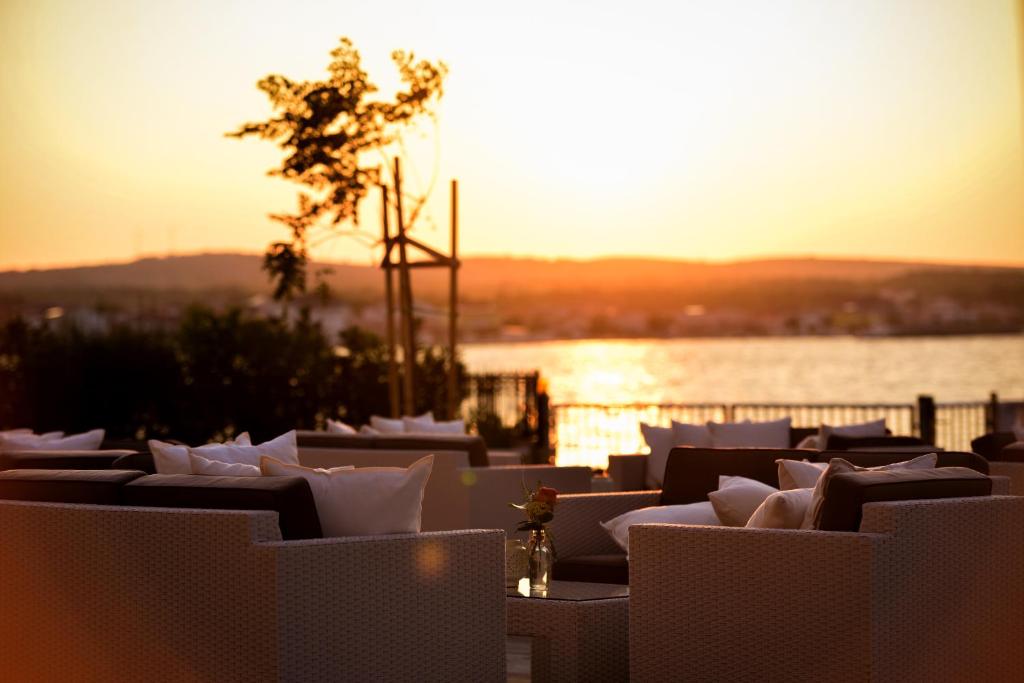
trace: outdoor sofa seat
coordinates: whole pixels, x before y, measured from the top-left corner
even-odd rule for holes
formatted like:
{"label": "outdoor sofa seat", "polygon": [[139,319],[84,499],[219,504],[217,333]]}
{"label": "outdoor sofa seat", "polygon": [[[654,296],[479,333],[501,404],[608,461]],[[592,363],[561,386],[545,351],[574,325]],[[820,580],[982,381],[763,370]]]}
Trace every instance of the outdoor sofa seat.
{"label": "outdoor sofa seat", "polygon": [[33,450],[0,452],[0,471],[15,469],[72,469],[76,470],[105,469],[141,469],[136,467],[114,467],[114,463],[123,457],[136,454],[133,450],[111,449],[109,450],[52,450]]}
{"label": "outdoor sofa seat", "polygon": [[630,678],[647,682],[687,680],[885,682],[1019,681],[1024,667],[1024,651],[1019,642],[1024,619],[1024,497],[988,496],[865,503],[858,532],[757,529],[676,525],[637,525],[630,532],[630,612],[629,635]]}
{"label": "outdoor sofa seat", "polygon": [[351,465],[357,467],[406,467],[428,454],[434,455],[432,472],[424,493],[423,510],[423,530],[443,530],[473,528],[502,529],[511,535],[523,514],[507,504],[520,501],[524,498],[523,486],[534,488],[540,482],[564,493],[585,493],[591,490],[592,473],[589,467],[561,467],[550,465],[528,465],[471,467],[466,451],[434,448],[382,449],[335,448],[322,445],[328,443],[318,441],[318,446],[302,445],[308,442],[300,440],[298,457],[300,464],[309,467],[333,467]]}
{"label": "outdoor sofa seat", "polygon": [[[827,462],[834,457],[841,457],[859,466],[870,467],[906,460],[907,453],[861,452],[822,452],[809,450],[744,448],[716,449],[677,447],[671,451],[667,462],[664,489],[653,490],[561,496],[551,527],[558,554],[552,575],[556,579],[592,581],[600,577],[603,582],[629,584],[629,563],[625,561],[626,555],[599,524],[632,510],[658,505],[679,505],[707,500],[707,493],[717,490],[719,475],[749,477],[778,488],[778,458]],[[986,475],[990,465],[976,453],[938,452],[937,467],[964,467]],[[996,492],[1009,493],[1010,483],[1004,477],[996,477]]]}
{"label": "outdoor sofa seat", "polygon": [[[935,452],[941,450],[916,437],[887,435],[882,437],[845,437],[834,434],[829,436],[828,447],[820,451],[816,449],[802,449],[806,454],[801,456],[813,461],[816,454],[826,451],[877,450],[887,452]],[[618,490],[623,491],[649,490],[647,475],[648,454],[611,454],[609,458],[608,473]],[[790,427],[790,449],[795,449],[804,437],[818,434],[818,428],[794,428]]]}
{"label": "outdoor sofa seat", "polygon": [[[7,680],[287,681],[361,680],[504,681],[505,617],[503,535],[498,531],[479,530],[283,541],[276,511],[216,510],[0,500],[0,528],[4,528],[4,552],[0,554],[0,666]],[[88,472],[85,476],[111,476],[112,472]]]}

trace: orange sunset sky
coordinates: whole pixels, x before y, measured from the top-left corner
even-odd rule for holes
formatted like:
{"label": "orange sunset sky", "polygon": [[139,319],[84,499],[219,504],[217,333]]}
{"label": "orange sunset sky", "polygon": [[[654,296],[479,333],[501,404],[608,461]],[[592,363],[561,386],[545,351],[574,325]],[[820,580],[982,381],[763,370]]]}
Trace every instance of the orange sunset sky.
{"label": "orange sunset sky", "polygon": [[[436,128],[430,122],[407,135],[408,183],[420,191],[438,178],[428,212],[415,231],[424,241],[446,244],[448,178],[460,179],[462,253],[587,258],[611,254],[718,260],[778,255],[813,255],[1024,264],[1024,154],[1016,0],[774,0],[770,2],[355,2],[4,0],[0,5],[0,269],[125,260],[141,255],[220,250],[257,252],[286,233],[265,214],[293,209],[298,186],[264,175],[282,156],[271,142],[226,139],[223,133],[271,113],[255,82],[268,73],[319,79],[340,35],[353,39],[372,78],[389,95],[397,83],[388,55],[396,47],[448,63],[450,70]],[[352,240],[334,240],[313,255],[369,263],[372,252]],[[364,225],[376,230],[380,206],[376,194],[364,205]]]}

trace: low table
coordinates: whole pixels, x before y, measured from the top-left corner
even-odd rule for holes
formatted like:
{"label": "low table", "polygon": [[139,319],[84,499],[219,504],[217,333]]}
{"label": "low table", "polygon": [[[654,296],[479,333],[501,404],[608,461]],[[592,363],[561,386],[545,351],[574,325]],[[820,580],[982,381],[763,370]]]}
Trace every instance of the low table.
{"label": "low table", "polygon": [[629,676],[628,637],[628,586],[608,584],[562,581],[552,581],[546,596],[530,595],[524,580],[521,584],[523,591],[509,591],[506,598],[508,635],[533,637],[531,652],[531,681],[627,681]]}

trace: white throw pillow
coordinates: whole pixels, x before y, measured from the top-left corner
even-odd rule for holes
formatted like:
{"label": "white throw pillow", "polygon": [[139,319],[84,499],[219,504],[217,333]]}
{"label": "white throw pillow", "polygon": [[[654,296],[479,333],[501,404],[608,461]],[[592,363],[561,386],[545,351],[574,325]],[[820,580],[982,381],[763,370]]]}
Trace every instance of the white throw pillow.
{"label": "white throw pillow", "polygon": [[[189,458],[190,447],[183,445],[172,444],[156,440],[148,440],[148,446],[153,457],[155,468],[158,474],[191,474],[192,470]],[[252,445],[248,432],[242,432],[234,439],[223,443],[244,446]],[[209,458],[206,452],[211,448],[223,445],[219,443],[209,443],[193,449],[203,456]]]}
{"label": "white throw pillow", "polygon": [[819,428],[818,441],[821,449],[826,449],[829,437],[833,434],[844,437],[857,438],[882,437],[886,436],[887,430],[885,417],[874,421],[838,426],[833,426],[822,423]]}
{"label": "white throw pillow", "polygon": [[813,463],[806,460],[801,461],[786,459],[780,459],[776,461],[778,468],[778,476],[781,490],[786,490],[808,488],[813,488],[828,466],[827,463]]}
{"label": "white throw pillow", "polygon": [[23,450],[98,450],[105,437],[105,429],[96,429],[87,432],[65,436],[54,436],[57,432],[42,435],[30,434],[16,434],[3,437],[0,441],[0,450],[12,451]]}
{"label": "white throw pillow", "polygon": [[36,434],[30,429],[21,428],[16,429],[0,431],[0,451],[5,450],[33,450],[43,448],[43,445],[35,445],[38,443],[46,440],[59,438],[63,436],[63,432],[49,432],[41,434]]}
{"label": "white throw pillow", "polygon": [[798,488],[789,490],[782,490],[772,494],[758,507],[747,522],[746,527],[751,528],[800,529],[813,496],[813,488]]}
{"label": "white throw pillow", "polygon": [[671,422],[674,446],[688,446],[702,448],[712,448],[712,440],[710,432],[706,424],[697,424],[683,423],[672,420]]}
{"label": "white throw pillow", "polygon": [[710,501],[704,501],[690,504],[648,507],[629,511],[606,522],[599,522],[602,526],[622,549],[628,552],[628,536],[630,527],[638,524],[661,523],[720,526],[721,525]]}
{"label": "white throw pillow", "polygon": [[352,536],[419,532],[421,524],[423,492],[432,470],[433,454],[418,460],[407,468],[380,467],[315,469],[280,462],[270,457],[263,457],[259,466],[263,475],[300,476],[307,480],[311,488],[324,536]]}
{"label": "white throw pillow", "polygon": [[357,434],[357,430],[353,427],[341,421],[335,420],[328,418],[326,421],[326,431],[329,433],[352,434]]}
{"label": "white throw pillow", "polygon": [[427,422],[417,418],[402,417],[405,433],[412,434],[466,434],[466,428],[463,420],[459,419],[447,421],[435,421]]}
{"label": "white throw pillow", "polygon": [[807,449],[820,450],[818,435],[814,434],[804,437],[796,446],[797,449]]}
{"label": "white throw pillow", "polygon": [[709,493],[708,497],[714,508],[716,514],[722,525],[727,526],[745,526],[756,509],[773,493],[778,492],[776,488],[759,481],[739,476],[719,476],[719,490]]}
{"label": "white throw pillow", "polygon": [[240,463],[229,463],[208,459],[199,455],[202,449],[191,449],[188,456],[190,461],[191,473],[196,475],[225,476],[259,477],[261,473],[259,466]]}
{"label": "white throw pillow", "polygon": [[763,422],[718,423],[710,421],[706,423],[711,435],[713,447],[746,447],[789,448],[791,418],[787,417],[779,420]]}
{"label": "white throw pillow", "polygon": [[650,451],[647,462],[646,473],[646,483],[653,489],[661,488],[668,456],[674,444],[673,428],[653,426],[641,421],[640,431]]}
{"label": "white throw pillow", "polygon": [[240,463],[259,466],[261,456],[268,456],[282,462],[294,464],[298,464],[296,437],[296,430],[292,430],[273,439],[256,445],[222,444],[211,444],[201,449],[200,455],[207,459],[230,463]]}
{"label": "white throw pillow", "polygon": [[1012,430],[1017,441],[1024,441],[1024,423],[1018,422],[1013,426]]}
{"label": "white throw pillow", "polygon": [[824,501],[824,494],[827,488],[828,480],[834,475],[841,472],[901,470],[906,469],[933,469],[937,462],[937,453],[930,453],[910,460],[869,468],[855,466],[843,458],[833,458],[829,463],[825,471],[818,480],[814,488],[811,502],[801,526],[804,530],[817,528],[821,508]]}
{"label": "white throw pillow", "polygon": [[373,428],[368,425],[362,425],[359,430],[358,433],[362,435],[379,435],[382,433],[378,430]]}
{"label": "white throw pillow", "polygon": [[402,418],[394,419],[373,415],[370,419],[370,427],[380,433],[388,434],[405,433],[405,426]]}

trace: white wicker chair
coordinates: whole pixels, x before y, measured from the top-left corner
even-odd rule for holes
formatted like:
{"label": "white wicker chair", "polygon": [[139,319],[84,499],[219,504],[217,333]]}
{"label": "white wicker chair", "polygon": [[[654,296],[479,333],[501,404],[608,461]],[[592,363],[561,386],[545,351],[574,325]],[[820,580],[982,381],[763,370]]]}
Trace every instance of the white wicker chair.
{"label": "white wicker chair", "polygon": [[1024,649],[1019,641],[1024,633],[1024,497],[989,497],[865,504],[859,533],[657,525],[634,526],[630,535],[630,670],[632,681],[1019,681],[1024,670]]}
{"label": "white wicker chair", "polygon": [[119,507],[0,501],[3,547],[0,556],[0,675],[4,680],[187,681],[504,681],[505,617],[503,535],[497,531],[466,531],[282,542],[275,513]]}

